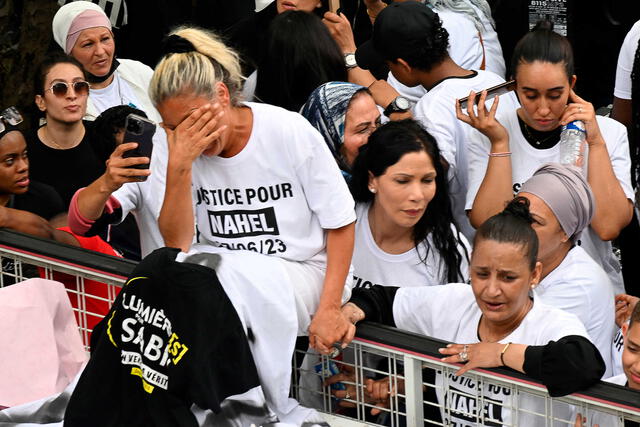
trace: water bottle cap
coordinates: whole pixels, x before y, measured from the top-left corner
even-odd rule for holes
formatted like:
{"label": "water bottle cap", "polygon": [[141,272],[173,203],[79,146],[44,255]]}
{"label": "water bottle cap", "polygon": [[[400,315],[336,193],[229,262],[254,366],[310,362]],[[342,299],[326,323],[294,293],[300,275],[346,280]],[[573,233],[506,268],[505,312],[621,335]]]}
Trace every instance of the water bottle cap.
{"label": "water bottle cap", "polygon": [[586,132],[585,126],[583,122],[578,120],[571,122],[566,125],[562,127],[562,130],[577,130],[582,132]]}

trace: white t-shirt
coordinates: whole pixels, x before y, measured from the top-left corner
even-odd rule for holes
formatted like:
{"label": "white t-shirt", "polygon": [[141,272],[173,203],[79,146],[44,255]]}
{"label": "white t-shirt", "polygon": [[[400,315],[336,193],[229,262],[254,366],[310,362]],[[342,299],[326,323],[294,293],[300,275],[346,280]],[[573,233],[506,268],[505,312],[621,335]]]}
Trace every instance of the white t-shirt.
{"label": "white t-shirt", "polygon": [[253,112],[253,127],[247,144],[240,153],[230,158],[201,156],[193,162],[192,180],[199,243],[225,247],[232,250],[248,250],[296,261],[314,261],[326,266],[326,252],[325,229],[335,229],[352,223],[355,219],[354,201],[335,161],[318,131],[301,115],[267,104],[245,103]]}
{"label": "white t-shirt", "polygon": [[638,47],[638,42],[640,39],[640,22],[638,20],[627,34],[624,40],[619,54],[616,73],[614,96],[621,99],[626,99],[630,100],[632,98],[631,75],[636,51]]}
{"label": "white t-shirt", "polygon": [[621,328],[617,328],[617,331],[613,340],[611,348],[612,371],[611,375],[616,376],[624,373],[622,365],[622,354],[624,347],[624,338]]}
{"label": "white t-shirt", "polygon": [[[528,143],[522,133],[520,128],[516,109],[498,109],[497,118],[506,129],[509,135],[510,141],[513,189],[515,195],[519,191],[522,184],[531,177],[538,167],[549,162],[559,162],[560,158],[558,145],[547,149],[536,149]],[[597,121],[607,147],[613,170],[627,198],[634,201],[634,194],[630,179],[630,162],[628,141],[626,128],[615,120],[597,115]],[[581,245],[585,250],[605,271],[609,277],[616,293],[624,293],[624,286],[619,263],[612,251],[611,243],[602,241],[590,226],[580,237]],[[475,130],[469,134],[468,155],[469,186],[466,201],[466,209],[471,210],[476,195],[484,177],[489,159],[488,155],[491,145],[487,138]],[[588,161],[587,151],[585,166]]]}
{"label": "white t-shirt", "polygon": [[[477,304],[470,285],[462,284],[449,284],[445,286],[402,288],[397,291],[393,306],[393,317],[398,328],[455,343],[478,343],[478,326],[482,313]],[[570,335],[589,337],[582,323],[574,315],[544,304],[535,299],[533,306],[517,328],[500,342],[504,343],[511,342],[530,345],[544,345]],[[451,414],[442,412],[444,425],[475,426],[477,402],[474,397],[477,393],[475,380],[467,376],[457,377],[451,374],[446,377],[440,372],[436,372],[436,394],[440,403],[448,401],[447,406],[451,407]],[[483,392],[485,397],[483,414],[497,420],[496,424],[484,421],[486,425],[515,425],[509,406],[545,414],[545,400],[523,392],[514,399],[510,390],[494,385],[485,385]],[[545,417],[539,417],[520,411],[517,425],[525,426],[544,425]],[[554,404],[554,416],[564,419],[571,419],[572,409],[566,404]],[[444,383],[448,384],[449,394],[444,397],[442,389]]]}
{"label": "white t-shirt", "polygon": [[[504,79],[493,73],[486,71],[478,71],[467,77],[453,77],[447,78],[438,83],[421,98],[414,108],[415,118],[419,120],[436,140],[442,155],[449,164],[449,189],[454,217],[460,229],[468,239],[472,240],[475,232],[470,224],[465,211],[465,200],[469,181],[468,174],[467,158],[468,134],[474,129],[458,119],[455,110],[455,100],[469,95],[470,91],[479,91],[503,83]],[[512,92],[500,97],[498,111],[506,111],[518,108],[519,104],[515,96]],[[486,104],[493,104],[492,100]]]}
{"label": "white t-shirt", "polygon": [[570,250],[560,265],[548,274],[535,289],[535,293],[543,303],[564,310],[577,316],[585,327],[594,344],[600,352],[606,364],[606,371],[602,378],[606,378],[612,375],[611,350],[615,324],[614,293],[608,277],[602,268],[580,247],[576,246]]}
{"label": "white t-shirt", "polygon": [[[369,203],[358,203],[356,207],[357,223],[356,221],[355,245],[352,263],[354,268],[354,287],[370,287],[374,285],[406,287],[404,286],[424,286],[443,285],[449,282],[445,273],[445,266],[441,256],[435,249],[431,234],[426,237],[430,249],[425,263],[421,259],[425,254],[425,246],[420,247],[420,253],[414,248],[402,254],[388,254],[378,247],[372,235],[368,219]],[[468,280],[468,261],[463,248],[459,245],[458,250],[463,259],[460,268],[464,280]],[[472,251],[464,236],[460,235],[467,253],[469,257]],[[452,225],[452,230],[456,233],[456,228]]]}
{"label": "white t-shirt", "polygon": [[122,210],[121,222],[129,212],[133,213],[139,230],[140,236],[141,255],[144,257],[156,249],[165,246],[164,241],[159,229],[158,222],[159,213],[163,203],[165,188],[167,166],[168,150],[165,131],[158,127],[153,138],[154,146],[150,164],[151,174],[145,182],[126,183],[112,194],[120,203]]}
{"label": "white t-shirt", "polygon": [[142,109],[140,100],[137,97],[128,83],[120,77],[119,73],[117,71],[113,74],[115,79],[108,86],[100,89],[90,89],[90,98],[95,109],[101,113],[111,107],[121,105],[129,105],[135,108]]}
{"label": "white t-shirt", "polygon": [[[464,14],[448,10],[441,10],[434,8],[442,21],[442,25],[449,34],[449,42],[448,53],[452,60],[464,69],[478,70],[482,67],[483,53],[478,32],[472,19]],[[485,69],[505,78],[506,68],[501,46],[496,33],[488,18],[478,9],[473,4],[468,3],[475,9],[483,24],[482,41],[484,43]],[[423,86],[407,87],[401,83],[389,72],[387,80],[389,84],[410,101],[413,107],[427,91]]]}
{"label": "white t-shirt", "polygon": [[[625,423],[620,423],[618,417],[614,415],[607,414],[602,412],[594,411],[589,411],[586,416],[587,420],[586,426],[592,427],[597,424],[601,427],[610,426],[623,426]],[[614,384],[625,387],[627,383],[628,379],[624,373],[611,377],[602,381],[609,383]]]}

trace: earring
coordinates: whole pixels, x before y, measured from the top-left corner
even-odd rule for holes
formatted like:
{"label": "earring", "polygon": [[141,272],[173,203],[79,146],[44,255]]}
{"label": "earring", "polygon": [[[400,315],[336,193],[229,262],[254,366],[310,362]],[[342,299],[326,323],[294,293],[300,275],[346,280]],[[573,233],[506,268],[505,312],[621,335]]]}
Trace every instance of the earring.
{"label": "earring", "polygon": [[530,287],[531,287],[531,290],[535,289],[535,288],[537,284],[533,283],[532,283]]}
{"label": "earring", "polygon": [[376,189],[372,187],[369,187],[369,191],[374,194],[376,193]]}

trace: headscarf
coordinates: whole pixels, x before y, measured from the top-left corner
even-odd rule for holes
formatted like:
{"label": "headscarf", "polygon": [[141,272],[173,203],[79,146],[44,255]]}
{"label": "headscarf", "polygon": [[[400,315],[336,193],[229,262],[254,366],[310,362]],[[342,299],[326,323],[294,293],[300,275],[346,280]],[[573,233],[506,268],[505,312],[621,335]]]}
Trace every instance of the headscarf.
{"label": "headscarf", "polygon": [[312,92],[307,101],[301,109],[301,114],[320,132],[342,171],[348,175],[351,169],[341,154],[340,149],[344,142],[344,137],[346,114],[350,101],[357,91],[367,90],[364,86],[343,82],[329,82],[320,86]]}
{"label": "headscarf", "polygon": [[81,32],[86,29],[97,27],[105,27],[111,31],[112,29],[110,21],[100,6],[89,1],[73,1],[66,4],[59,9],[55,15],[52,22],[52,29],[54,38],[58,45],[69,55]]}
{"label": "headscarf", "polygon": [[555,215],[563,230],[570,238],[573,243],[579,238],[581,232],[591,223],[595,210],[595,200],[589,185],[580,168],[554,163],[542,165],[522,186],[520,192],[534,194],[545,202]]}

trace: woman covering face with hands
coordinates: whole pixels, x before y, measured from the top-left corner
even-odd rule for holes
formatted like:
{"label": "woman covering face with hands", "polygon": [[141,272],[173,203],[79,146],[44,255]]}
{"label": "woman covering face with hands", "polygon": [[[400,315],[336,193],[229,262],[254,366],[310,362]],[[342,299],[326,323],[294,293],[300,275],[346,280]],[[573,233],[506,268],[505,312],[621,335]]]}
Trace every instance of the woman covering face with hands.
{"label": "woman covering face with hands", "polygon": [[560,161],[559,140],[562,126],[577,120],[585,123],[587,145],[583,170],[595,197],[596,209],[590,226],[581,237],[582,246],[606,271],[617,293],[623,293],[623,287],[619,264],[613,255],[610,242],[631,219],[633,191],[630,181],[630,163],[626,128],[610,118],[596,116],[593,105],[577,95],[573,89],[576,79],[573,70],[573,52],[567,39],[548,29],[538,28],[523,37],[514,50],[512,65],[516,82],[516,92],[522,107],[496,115],[496,102],[489,111],[485,106],[485,94],[470,93],[469,106],[480,96],[477,110],[457,108],[458,118],[478,130],[471,138],[469,144],[469,187],[466,204],[472,225],[478,226],[507,203],[541,164]]}
{"label": "woman covering face with hands", "polygon": [[[604,363],[598,351],[590,341],[584,327],[575,316],[546,305],[534,297],[530,291],[539,283],[542,266],[537,260],[538,240],[532,227],[526,199],[515,199],[505,210],[486,221],[477,231],[470,266],[471,286],[462,283],[431,287],[399,288],[374,286],[370,289],[356,289],[351,300],[343,309],[343,314],[354,323],[366,319],[451,342],[447,347],[439,349],[444,362],[465,364],[454,374],[435,373],[436,395],[440,405],[445,402],[443,385],[456,383],[453,393],[461,395],[449,401],[450,411],[441,412],[443,424],[464,423],[466,418],[480,416],[474,411],[490,412],[499,424],[537,425],[541,420],[528,411],[544,413],[545,400],[523,393],[515,396],[508,390],[497,390],[484,386],[485,405],[482,409],[472,396],[479,394],[476,381],[457,381],[456,377],[472,369],[506,366],[526,374],[544,384],[552,396],[564,395],[585,387],[598,380],[604,371]],[[365,391],[371,401],[380,401],[384,396],[385,388],[376,387],[370,380]],[[571,416],[569,408],[554,408],[554,416],[567,419]],[[347,390],[334,392],[337,397],[356,396],[353,386]],[[509,407],[520,407],[517,420]],[[386,386],[386,396],[396,391]]]}
{"label": "woman covering face with hands", "polygon": [[165,197],[158,221],[166,245],[189,251],[194,243],[202,244],[193,250],[219,251],[251,251],[276,258],[288,269],[297,305],[290,308],[298,313],[298,334],[309,334],[311,346],[326,354],[335,342],[349,342],[352,329],[340,314],[340,305],[350,293],[349,270],[354,238],[354,203],[334,159],[318,132],[299,114],[265,104],[243,103],[239,98],[242,81],[237,55],[210,33],[192,28],[176,30],[167,40],[166,54],[156,68],[150,87],[150,93],[160,112],[168,136],[169,150]]}

